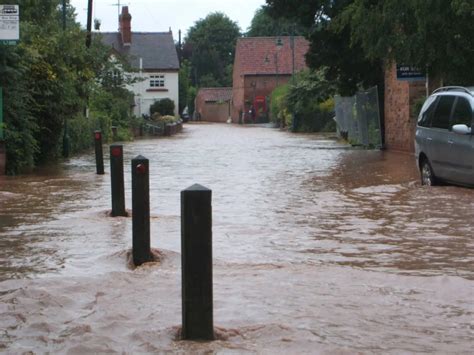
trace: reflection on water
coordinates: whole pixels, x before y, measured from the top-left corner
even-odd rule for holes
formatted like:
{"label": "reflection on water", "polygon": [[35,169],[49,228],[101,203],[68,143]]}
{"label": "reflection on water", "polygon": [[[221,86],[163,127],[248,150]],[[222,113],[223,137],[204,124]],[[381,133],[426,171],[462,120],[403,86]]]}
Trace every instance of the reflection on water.
{"label": "reflection on water", "polygon": [[[166,252],[164,263],[131,271],[126,267],[125,256],[131,245],[131,218],[107,218],[106,213],[110,206],[110,175],[95,176],[94,157],[90,154],[70,159],[58,168],[45,169],[34,176],[0,178],[0,278],[1,325],[9,331],[0,336],[0,345],[12,351],[32,349],[83,352],[121,351],[130,352],[235,350],[240,353],[257,351],[328,352],[353,350],[377,352],[468,352],[472,343],[474,248],[472,233],[474,190],[449,186],[430,188],[420,187],[413,156],[388,152],[349,150],[332,140],[316,135],[295,135],[264,128],[195,124],[186,126],[183,134],[168,139],[140,140],[125,145],[126,205],[131,208],[130,160],[139,153],[150,159],[151,217],[152,246]],[[180,192],[196,182],[213,189],[213,226],[215,269],[215,313],[221,341],[210,344],[181,343],[175,340],[176,328],[180,323],[180,268]]]}

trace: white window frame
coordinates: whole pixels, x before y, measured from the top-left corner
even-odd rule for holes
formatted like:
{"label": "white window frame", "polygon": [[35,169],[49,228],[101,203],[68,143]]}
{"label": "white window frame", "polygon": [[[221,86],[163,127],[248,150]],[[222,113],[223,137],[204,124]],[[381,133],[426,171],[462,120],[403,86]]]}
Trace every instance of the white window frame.
{"label": "white window frame", "polygon": [[165,75],[163,74],[153,74],[155,75],[150,75],[149,84],[151,89],[152,88],[164,88],[165,86]]}

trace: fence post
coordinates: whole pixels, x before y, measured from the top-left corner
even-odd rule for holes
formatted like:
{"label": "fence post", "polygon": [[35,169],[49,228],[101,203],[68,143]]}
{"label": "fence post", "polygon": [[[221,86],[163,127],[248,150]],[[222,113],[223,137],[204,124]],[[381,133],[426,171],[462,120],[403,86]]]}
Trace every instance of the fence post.
{"label": "fence post", "polygon": [[121,216],[126,216],[128,215],[125,208],[124,178],[123,159],[123,145],[110,145],[110,160],[111,182],[112,211],[111,213],[112,217]]}
{"label": "fence post", "polygon": [[104,174],[103,149],[102,151],[102,134],[100,130],[94,131],[95,148],[96,166],[96,170],[97,174],[102,175]]}
{"label": "fence post", "polygon": [[196,184],[181,192],[181,244],[182,254],[181,258],[182,264],[182,339],[214,340],[213,317],[212,257],[212,208],[211,203],[212,191],[200,185]]}
{"label": "fence post", "polygon": [[132,245],[133,261],[136,266],[138,266],[145,262],[153,260],[150,245],[150,214],[149,191],[149,160],[140,155],[131,160],[132,170],[132,223],[133,241]]}

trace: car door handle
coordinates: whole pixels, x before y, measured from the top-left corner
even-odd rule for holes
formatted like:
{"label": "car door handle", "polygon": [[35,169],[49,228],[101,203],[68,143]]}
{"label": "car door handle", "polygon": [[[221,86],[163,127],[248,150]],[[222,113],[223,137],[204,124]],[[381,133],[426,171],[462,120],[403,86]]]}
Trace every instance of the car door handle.
{"label": "car door handle", "polygon": [[448,139],[448,144],[453,144],[454,142],[455,141],[449,140]]}
{"label": "car door handle", "polygon": [[426,140],[430,142],[432,141],[432,138],[431,137],[427,137]]}

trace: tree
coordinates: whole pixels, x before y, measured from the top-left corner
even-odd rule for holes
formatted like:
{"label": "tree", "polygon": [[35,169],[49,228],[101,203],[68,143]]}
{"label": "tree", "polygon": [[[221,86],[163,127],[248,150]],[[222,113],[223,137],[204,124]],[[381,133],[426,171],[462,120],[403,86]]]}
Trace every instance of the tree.
{"label": "tree", "polygon": [[285,16],[299,21],[310,29],[311,48],[307,58],[310,67],[315,68],[323,64],[328,67],[327,78],[335,78],[341,92],[349,92],[355,90],[358,85],[367,86],[374,82],[381,82],[383,78],[381,74],[385,63],[392,60],[398,63],[418,66],[423,69],[428,69],[430,75],[444,78],[446,82],[471,83],[474,79],[474,23],[472,19],[474,12],[474,2],[467,0],[386,0],[382,1],[366,0],[291,0],[267,0],[271,16]]}
{"label": "tree", "polygon": [[21,9],[21,31],[19,44],[13,47],[0,46],[0,84],[4,89],[5,137],[7,152],[7,173],[12,174],[25,171],[44,161],[48,161],[57,157],[60,150],[66,119],[72,121],[82,116],[91,89],[97,85],[97,77],[107,60],[107,50],[96,44],[89,49],[85,48],[85,33],[75,21],[73,9],[68,5],[67,12],[67,30],[62,29],[62,0],[33,1],[29,0],[7,0],[3,2],[19,4]]}
{"label": "tree", "polygon": [[191,53],[190,59],[191,63],[191,75],[194,85],[200,86],[201,78],[205,77],[207,82],[211,82],[212,77],[216,86],[227,86],[231,85],[232,79],[226,68],[233,63],[236,41],[240,34],[240,30],[237,24],[222,13],[216,12],[210,14],[205,18],[198,21],[189,30],[183,46],[183,53]]}
{"label": "tree", "polygon": [[162,116],[169,115],[174,115],[174,111],[175,107],[174,101],[168,98],[164,98],[153,103],[150,107],[150,113],[151,117],[154,113],[158,113]]}
{"label": "tree", "polygon": [[474,15],[474,2],[466,0],[387,0],[375,3],[365,0],[356,0],[343,10],[337,22],[339,26],[348,26],[351,30],[351,41],[360,45],[368,58],[389,60],[402,64],[409,64],[428,70],[429,74],[457,84],[471,85],[474,80]]}
{"label": "tree", "polygon": [[291,1],[283,0],[267,0],[269,14],[274,17],[283,16],[292,19],[308,29],[308,38],[310,42],[310,47],[305,59],[309,67],[315,70],[324,69],[326,79],[335,83],[338,92],[343,95],[353,95],[360,86],[367,87],[383,83],[383,73],[381,61],[377,59],[367,59],[366,54],[358,43],[352,43],[350,26],[335,22],[344,10],[351,4],[354,0],[341,0],[337,1],[327,0],[295,0]]}
{"label": "tree", "polygon": [[282,35],[305,35],[306,32],[303,26],[297,24],[296,22],[283,17],[275,18],[271,16],[268,6],[263,6],[256,10],[256,11],[246,34],[247,37],[277,36]]}

